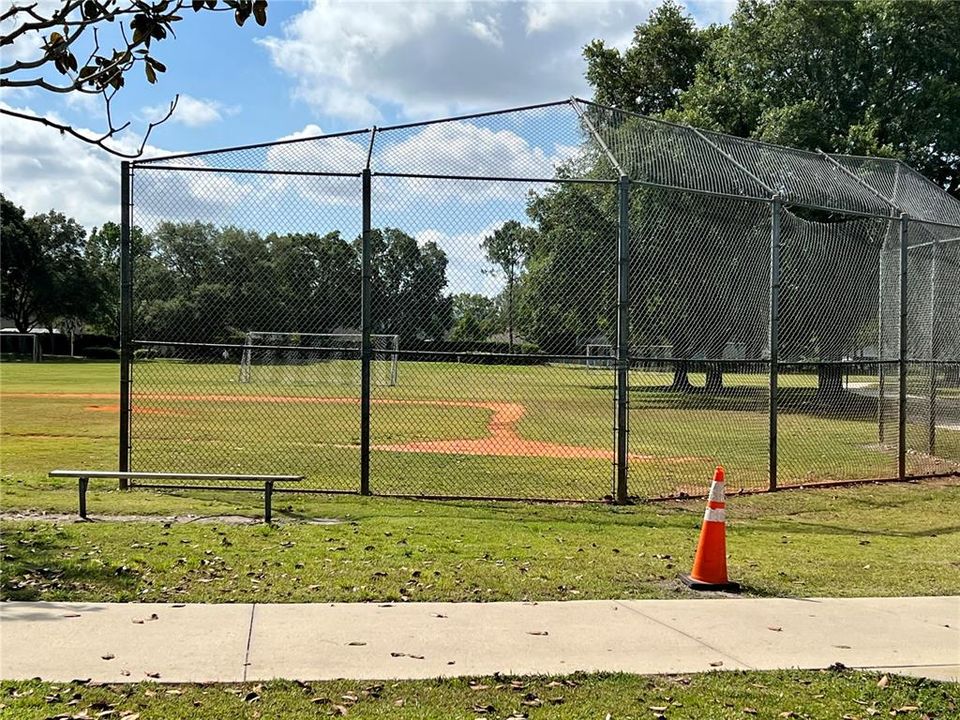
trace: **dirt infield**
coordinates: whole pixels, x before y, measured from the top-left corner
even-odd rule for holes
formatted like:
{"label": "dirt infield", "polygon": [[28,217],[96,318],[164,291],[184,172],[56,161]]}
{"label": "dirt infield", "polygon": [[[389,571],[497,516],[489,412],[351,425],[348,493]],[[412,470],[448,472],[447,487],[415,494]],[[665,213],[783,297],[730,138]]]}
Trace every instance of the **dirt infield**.
{"label": "dirt infield", "polygon": [[[432,440],[370,446],[374,450],[393,452],[462,455],[614,460],[611,449],[554,443],[523,438],[516,428],[527,410],[522,404],[478,401],[375,399],[372,405],[412,405],[482,409],[491,413],[487,426],[488,437],[445,440]],[[143,397],[149,401],[185,401],[284,404],[360,404],[359,398],[274,395],[251,395],[152,393]],[[117,395],[112,393],[15,393],[2,393],[3,397],[50,399],[117,400]],[[185,413],[164,408],[134,405],[135,413],[180,415]],[[662,460],[679,461],[692,461],[698,459],[693,457],[666,458],[630,453],[630,459],[636,461]],[[114,403],[107,405],[88,405],[85,410],[97,412],[119,412],[119,404]]]}

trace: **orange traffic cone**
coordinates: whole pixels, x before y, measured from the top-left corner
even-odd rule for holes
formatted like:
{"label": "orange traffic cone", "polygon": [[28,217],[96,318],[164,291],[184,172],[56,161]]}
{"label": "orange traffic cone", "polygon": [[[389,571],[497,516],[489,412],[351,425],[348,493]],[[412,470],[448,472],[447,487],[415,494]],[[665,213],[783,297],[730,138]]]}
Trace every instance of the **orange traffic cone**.
{"label": "orange traffic cone", "polygon": [[715,472],[702,524],[700,537],[692,570],[689,575],[681,575],[681,580],[692,589],[699,590],[738,592],[740,588],[739,584],[729,581],[727,574],[725,532],[725,502],[724,485],[725,475],[723,467],[718,466]]}

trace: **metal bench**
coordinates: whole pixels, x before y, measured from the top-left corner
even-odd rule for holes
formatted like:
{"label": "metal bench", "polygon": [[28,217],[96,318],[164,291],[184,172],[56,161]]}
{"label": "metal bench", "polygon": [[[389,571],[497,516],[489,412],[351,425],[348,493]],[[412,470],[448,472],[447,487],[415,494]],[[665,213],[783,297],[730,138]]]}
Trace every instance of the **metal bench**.
{"label": "metal bench", "polygon": [[[141,472],[78,470],[67,470],[59,469],[50,471],[49,477],[60,478],[77,478],[79,486],[79,516],[87,520],[86,494],[90,479],[146,480],[151,481],[165,480],[246,483],[263,483],[264,503],[264,523],[270,523],[272,516],[272,498],[275,482],[299,482],[305,479],[303,475],[269,475]],[[210,485],[195,484],[193,485],[177,485],[175,489],[248,491],[261,492],[259,487],[214,486]],[[137,482],[135,488],[160,488],[171,489],[171,485]]]}

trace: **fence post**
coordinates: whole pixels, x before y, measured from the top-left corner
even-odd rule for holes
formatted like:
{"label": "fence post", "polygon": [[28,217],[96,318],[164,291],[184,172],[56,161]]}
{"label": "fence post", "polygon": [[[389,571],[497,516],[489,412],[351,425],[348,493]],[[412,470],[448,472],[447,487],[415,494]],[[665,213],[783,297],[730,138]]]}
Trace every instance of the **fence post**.
{"label": "fence post", "polygon": [[781,220],[782,201],[779,195],[774,195],[771,204],[771,221],[769,283],[769,323],[768,332],[770,365],[769,370],[769,406],[768,410],[769,436],[768,458],[769,490],[776,490],[778,485],[778,394],[779,348],[780,252]]}
{"label": "fence post", "polygon": [[907,319],[908,261],[908,218],[907,214],[901,214],[899,226],[899,256],[900,260],[899,285],[899,338],[898,351],[899,359],[898,366],[899,382],[898,405],[898,478],[902,480],[906,477],[907,423],[907,371],[908,337]]}
{"label": "fence post", "polygon": [[880,250],[878,274],[878,339],[877,344],[878,372],[878,381],[877,428],[878,445],[882,450],[885,440],[885,413],[886,387],[885,319],[884,307],[885,299],[885,274],[887,269],[885,259],[887,248],[887,235],[885,234],[883,244]]}
{"label": "fence post", "polygon": [[361,369],[360,488],[361,495],[370,495],[370,417],[371,395],[371,357],[372,353],[371,338],[371,251],[370,247],[371,223],[371,173],[369,166],[362,171],[362,187],[361,294]]}
{"label": "fence post", "polygon": [[936,446],[937,374],[936,355],[937,345],[935,340],[936,322],[939,240],[935,238],[931,247],[931,253],[929,299],[929,364],[928,422],[928,452],[931,456],[935,455]]}
{"label": "fence post", "polygon": [[[131,376],[132,354],[132,273],[131,244],[131,170],[129,161],[121,161],[121,224],[120,247],[120,282],[121,286],[119,335],[120,343],[120,409],[118,470],[122,472],[130,472],[131,441]],[[126,479],[119,479],[120,490],[128,489],[130,482]]]}
{"label": "fence post", "polygon": [[629,197],[630,181],[626,175],[621,175],[618,184],[618,242],[617,345],[615,397],[615,474],[612,495],[616,504],[625,504],[628,500],[628,417],[629,343],[630,259]]}

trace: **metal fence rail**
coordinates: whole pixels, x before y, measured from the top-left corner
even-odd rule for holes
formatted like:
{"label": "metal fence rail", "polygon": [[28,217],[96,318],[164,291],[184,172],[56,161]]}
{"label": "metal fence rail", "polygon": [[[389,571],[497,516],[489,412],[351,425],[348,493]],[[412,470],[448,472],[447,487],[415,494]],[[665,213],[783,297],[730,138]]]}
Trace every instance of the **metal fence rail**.
{"label": "metal fence rail", "polygon": [[898,161],[807,152],[705,132],[573,99],[512,110],[123,163],[120,470],[201,472],[295,472],[308,478],[298,490],[437,497],[613,500],[691,495],[707,491],[712,465],[724,463],[733,489],[762,490],[795,485],[960,473],[960,203]]}

